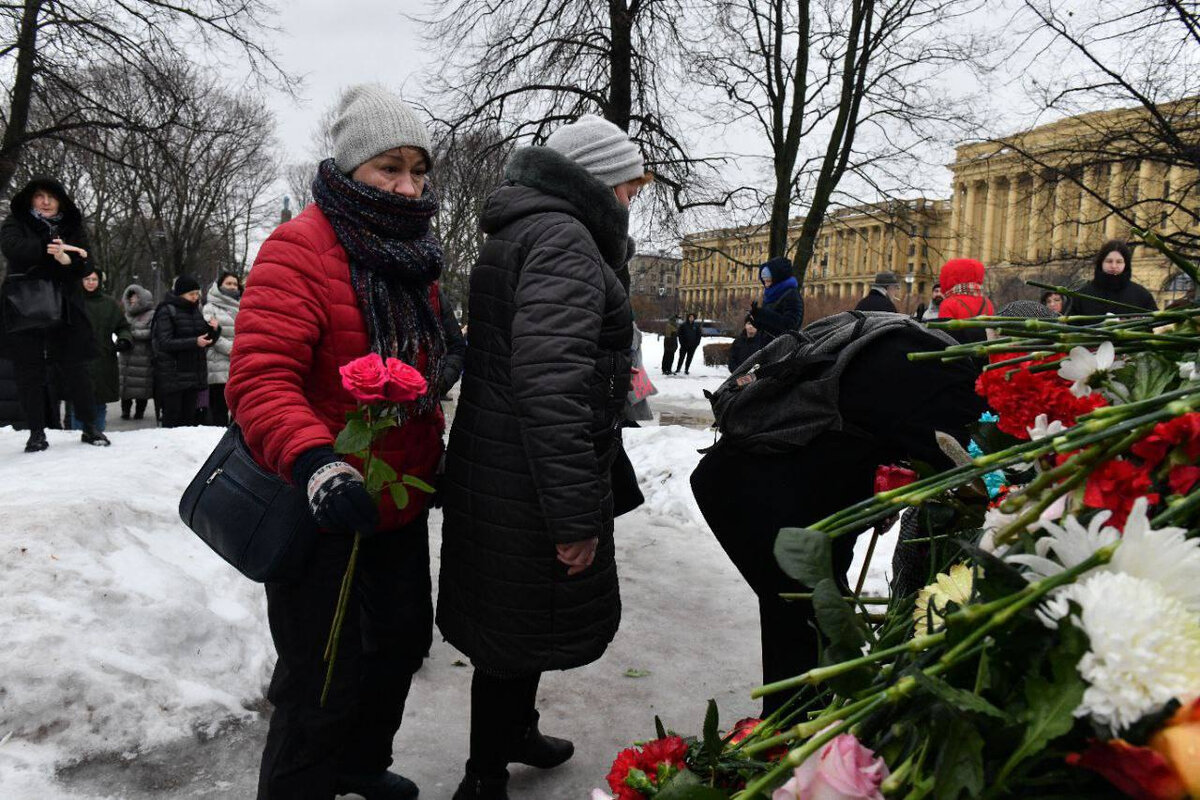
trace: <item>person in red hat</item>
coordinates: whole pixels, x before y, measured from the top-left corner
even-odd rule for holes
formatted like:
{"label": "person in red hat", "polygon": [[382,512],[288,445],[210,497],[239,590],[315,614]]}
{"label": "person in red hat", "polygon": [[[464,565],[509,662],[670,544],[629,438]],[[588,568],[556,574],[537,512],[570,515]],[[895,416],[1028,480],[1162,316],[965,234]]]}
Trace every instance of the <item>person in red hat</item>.
{"label": "person in red hat", "polygon": [[939,319],[963,319],[994,314],[993,304],[983,293],[983,284],[985,268],[982,262],[967,258],[956,258],[948,261],[942,266],[939,277],[939,282],[944,298],[939,307]]}

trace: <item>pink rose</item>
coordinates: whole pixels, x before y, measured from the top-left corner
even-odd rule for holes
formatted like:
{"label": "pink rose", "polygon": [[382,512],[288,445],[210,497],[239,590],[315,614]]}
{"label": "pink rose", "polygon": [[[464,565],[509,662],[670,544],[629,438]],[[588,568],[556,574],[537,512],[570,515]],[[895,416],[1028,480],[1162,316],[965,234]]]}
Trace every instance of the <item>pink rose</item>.
{"label": "pink rose", "polygon": [[374,403],[385,400],[385,388],[389,380],[389,374],[381,357],[376,353],[370,353],[352,361],[339,368],[343,386],[359,403]]}
{"label": "pink rose", "polygon": [[852,734],[842,734],[833,739],[815,754],[807,758],[794,772],[794,777],[773,793],[772,800],[885,800],[878,787],[891,774],[884,760],[860,744]]}
{"label": "pink rose", "polygon": [[397,358],[391,358],[386,361],[387,383],[384,389],[384,394],[387,401],[394,403],[405,403],[412,402],[426,392],[428,388],[426,380],[417,369]]}

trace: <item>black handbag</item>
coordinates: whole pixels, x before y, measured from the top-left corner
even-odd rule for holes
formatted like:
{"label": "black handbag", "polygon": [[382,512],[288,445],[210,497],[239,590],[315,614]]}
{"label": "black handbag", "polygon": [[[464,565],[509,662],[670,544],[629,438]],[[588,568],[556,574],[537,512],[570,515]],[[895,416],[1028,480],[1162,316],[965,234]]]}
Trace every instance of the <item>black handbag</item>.
{"label": "black handbag", "polygon": [[618,517],[635,509],[644,503],[644,496],[640,490],[636,474],[632,464],[619,439],[616,443],[616,451],[610,470],[610,481],[613,498],[614,518]]}
{"label": "black handbag", "polygon": [[63,323],[63,297],[61,283],[50,279],[10,276],[0,288],[0,315],[6,332],[14,333],[55,328]]}
{"label": "black handbag", "polygon": [[315,542],[317,526],[311,514],[305,493],[259,466],[248,451],[239,427],[235,424],[229,427],[215,449],[185,490],[179,504],[179,513],[184,523],[218,554],[245,576],[259,582],[285,582],[299,576]]}

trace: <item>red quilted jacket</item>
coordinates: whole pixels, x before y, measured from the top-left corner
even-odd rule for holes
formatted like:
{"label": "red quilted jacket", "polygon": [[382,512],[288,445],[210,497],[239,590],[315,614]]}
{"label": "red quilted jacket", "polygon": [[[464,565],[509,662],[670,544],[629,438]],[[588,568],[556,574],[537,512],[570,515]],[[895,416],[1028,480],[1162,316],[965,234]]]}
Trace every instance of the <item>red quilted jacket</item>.
{"label": "red quilted jacket", "polygon": [[[290,481],[295,458],[311,448],[332,445],[355,401],[342,386],[338,367],[370,352],[367,330],[350,281],[348,258],[326,217],[316,205],[309,205],[299,216],[277,228],[263,244],[252,268],[241,303],[226,389],[227,402],[256,461]],[[438,411],[411,419],[403,427],[391,430],[377,447],[379,453],[397,472],[431,480],[441,455],[444,418]],[[409,505],[399,511],[385,492],[380,525],[381,530],[395,529],[416,517],[427,505],[427,495],[411,491]],[[429,288],[436,309],[438,294],[436,281]]]}

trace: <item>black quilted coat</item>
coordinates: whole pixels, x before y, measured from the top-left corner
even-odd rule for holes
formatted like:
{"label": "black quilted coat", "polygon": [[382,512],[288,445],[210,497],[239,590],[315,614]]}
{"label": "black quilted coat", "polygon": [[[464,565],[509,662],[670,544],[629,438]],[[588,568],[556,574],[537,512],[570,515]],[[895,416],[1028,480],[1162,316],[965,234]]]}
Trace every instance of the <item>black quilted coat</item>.
{"label": "black quilted coat", "polygon": [[[625,268],[628,216],[611,191],[570,160],[547,148],[526,148],[515,152],[506,169],[506,182],[488,198],[480,226],[488,236],[470,279],[470,338],[461,393],[449,442],[443,491],[444,525],[437,624],[447,640],[481,668],[518,675],[591,663],[603,653],[619,626],[620,606],[614,555],[612,501],[609,472],[631,365],[632,317],[626,292],[617,274]],[[555,544],[600,538],[594,565],[573,577],[556,558]]]}

